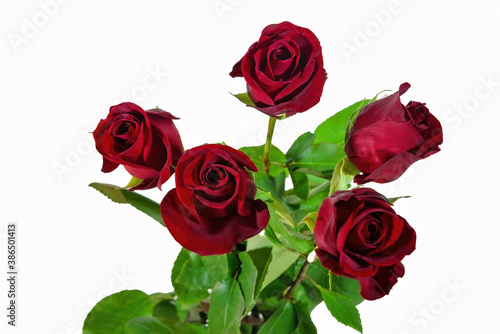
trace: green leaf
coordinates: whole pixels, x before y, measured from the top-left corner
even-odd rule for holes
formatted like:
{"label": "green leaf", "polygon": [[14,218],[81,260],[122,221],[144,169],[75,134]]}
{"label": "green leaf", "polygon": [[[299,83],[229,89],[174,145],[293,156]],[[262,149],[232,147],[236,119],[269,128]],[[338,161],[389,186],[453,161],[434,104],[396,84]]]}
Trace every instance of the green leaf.
{"label": "green leaf", "polygon": [[176,334],[172,331],[160,321],[153,317],[141,316],[143,317],[137,317],[131,320],[126,324],[124,333],[129,334]]}
{"label": "green leaf", "polygon": [[263,248],[250,251],[248,253],[257,271],[257,275],[254,295],[256,298],[262,290],[286,271],[298,258],[299,254],[280,247],[274,246],[272,249],[268,248]]}
{"label": "green leaf", "polygon": [[357,280],[342,276],[338,276],[333,274],[331,277],[331,290],[341,294],[345,296],[355,305],[360,304],[364,299],[360,294],[360,285]]}
{"label": "green leaf", "polygon": [[134,191],[130,191],[125,189],[120,190],[125,198],[126,198],[127,202],[140,211],[144,212],[146,214],[157,221],[163,226],[165,226],[162,218],[161,213],[160,204],[148,198],[141,195]]}
{"label": "green leaf", "polygon": [[196,303],[209,297],[209,294],[207,290],[213,286],[213,279],[209,270],[204,266],[200,256],[183,248],[180,252],[174,264],[172,271],[172,284],[179,301],[185,304],[191,304]]}
{"label": "green leaf", "polygon": [[[320,206],[325,198],[329,196],[329,189],[330,181],[326,181],[324,185],[311,190],[307,202],[301,200],[297,197],[295,195],[286,197],[286,201],[291,205],[299,205],[299,208],[297,210],[308,213],[309,212],[315,212],[319,211]],[[317,188],[320,191],[316,191]]]}
{"label": "green leaf", "polygon": [[268,228],[272,229],[276,233],[282,236],[283,240],[279,240],[286,246],[295,250],[300,253],[304,254],[308,254],[314,247],[314,241],[310,240],[299,239],[291,235],[279,217],[274,210],[272,206],[268,206],[269,211],[270,215],[270,219],[268,224]]}
{"label": "green leaf", "polygon": [[292,168],[305,168],[314,170],[323,174],[329,171],[333,171],[338,161],[345,156],[344,148],[342,144],[340,145],[332,143],[317,143],[302,152],[302,153],[297,159],[297,160],[289,164]]}
{"label": "green leaf", "polygon": [[267,203],[268,209],[272,209],[276,214],[281,221],[291,227],[297,227],[297,226],[293,217],[288,210],[281,201],[276,199],[271,193],[258,189],[255,199],[260,199]]}
{"label": "green leaf", "polygon": [[122,188],[119,187],[114,185],[101,183],[92,183],[88,185],[95,189],[107,197],[115,203],[126,204],[128,203],[121,191]]}
{"label": "green leaf", "polygon": [[153,316],[159,318],[167,320],[169,322],[181,322],[181,318],[179,316],[177,308],[175,305],[175,301],[164,300],[155,305],[153,309]]}
{"label": "green leaf", "polygon": [[153,305],[149,296],[145,293],[138,290],[125,290],[106,297],[97,303],[92,310],[88,313],[83,326],[83,331],[87,334],[108,334],[113,333],[120,334],[125,333],[125,326],[131,319],[142,316],[151,316],[153,311]]}
{"label": "green leaf", "polygon": [[210,300],[210,307],[208,315],[208,334],[239,334],[240,323],[245,307],[245,301],[237,279],[227,279],[216,284],[212,292]]}
{"label": "green leaf", "polygon": [[[282,298],[284,293],[289,287],[293,281],[288,281],[288,277],[286,277],[286,273],[292,269],[293,265],[291,267],[277,279],[276,279],[269,284],[260,292],[258,297],[260,301],[271,298],[277,297],[279,301]],[[260,303],[259,302],[258,309],[262,311]],[[276,305],[277,307],[277,302]]]}
{"label": "green leaf", "polygon": [[162,219],[161,215],[160,204],[152,200],[133,191],[113,185],[109,184],[97,183],[91,183],[89,186],[97,190],[106,196],[113,201],[117,203],[125,204],[127,203],[146,214],[157,221],[163,226],[165,226]]}
{"label": "green leaf", "polygon": [[195,324],[185,323],[178,326],[177,325],[177,330],[174,334],[206,334],[207,332],[207,328],[200,324]]}
{"label": "green leaf", "polygon": [[128,184],[123,188],[132,188],[136,186],[137,186],[142,183],[143,179],[135,178],[137,177],[132,177]]}
{"label": "green leaf", "polygon": [[274,312],[278,307],[279,303],[281,299],[281,296],[274,295],[273,297],[263,298],[265,299],[259,299],[258,309],[261,313],[263,311]]}
{"label": "green leaf", "polygon": [[297,231],[290,229],[289,228],[288,232],[290,236],[300,240],[312,240],[314,239],[311,233],[309,233],[310,231],[305,232],[307,233]]}
{"label": "green leaf", "polygon": [[362,333],[362,326],[360,316],[358,311],[355,305],[345,296],[336,292],[332,291],[328,292],[323,289],[319,289],[322,295],[326,305],[331,314],[341,323],[354,329],[361,333]]}
{"label": "green leaf", "polygon": [[318,289],[312,282],[307,279],[301,281],[301,283],[295,290],[292,295],[293,300],[297,303],[302,302],[307,303],[310,312],[318,305],[324,301]]}
{"label": "green leaf", "polygon": [[308,174],[308,176],[313,176],[325,179],[328,179],[328,176],[324,173],[308,168],[300,167],[302,168],[295,168],[294,171],[297,172],[305,174]]}
{"label": "green leaf", "polygon": [[166,301],[173,301],[175,298],[175,294],[173,293],[154,293],[150,295],[150,298],[154,306],[161,302]]}
{"label": "green leaf", "polygon": [[250,98],[248,94],[248,93],[244,92],[246,93],[235,94],[229,93],[232,95],[238,99],[238,100],[247,105],[252,106],[256,106]]}
{"label": "green leaf", "polygon": [[297,327],[297,316],[294,307],[289,300],[283,299],[276,310],[266,322],[262,326],[258,332],[258,334],[282,334],[293,333]]}
{"label": "green leaf", "polygon": [[307,176],[303,173],[295,172],[291,169],[289,170],[293,185],[295,194],[298,197],[306,201],[309,196],[309,184]]}
{"label": "green leaf", "polygon": [[259,189],[269,193],[273,197],[277,199],[283,199],[285,192],[285,182],[286,176],[284,171],[274,176],[268,175],[261,172],[253,173],[254,177],[255,183]]}
{"label": "green leaf", "polygon": [[330,194],[331,194],[338,190],[349,190],[349,185],[353,179],[359,172],[355,165],[350,162],[347,157],[345,157],[338,162],[333,173],[330,186]]}
{"label": "green leaf", "polygon": [[304,151],[310,147],[314,141],[315,137],[315,135],[309,132],[306,132],[297,138],[288,151],[287,150],[286,157],[286,163],[288,164],[296,160],[301,154]]}
{"label": "green leaf", "polygon": [[239,252],[239,258],[241,262],[241,271],[238,277],[238,281],[240,284],[241,288],[245,301],[245,313],[248,313],[253,307],[255,303],[255,292],[257,280],[257,269],[252,260],[250,256],[247,252]]}
{"label": "green leaf", "polygon": [[327,291],[331,290],[347,297],[352,302],[357,305],[364,300],[360,294],[360,286],[357,280],[333,274],[328,269],[324,268],[319,260],[317,260],[311,263],[307,271],[307,276],[318,285]]}
{"label": "green leaf", "polygon": [[388,199],[391,204],[393,204],[398,200],[404,198],[411,198],[411,196],[398,196],[400,197],[396,197],[388,198]]}
{"label": "green leaf", "polygon": [[363,100],[357,102],[346,108],[336,113],[332,116],[323,122],[315,129],[314,133],[316,137],[313,143],[322,143],[320,142],[332,143],[338,145],[344,145],[345,141],[345,136],[347,127],[352,115],[363,106],[369,103],[369,101]]}
{"label": "green leaf", "polygon": [[254,327],[252,325],[248,324],[242,324],[240,328],[241,334],[252,334],[253,329]]}
{"label": "green leaf", "polygon": [[206,256],[200,257],[205,267],[211,274],[215,282],[217,282],[229,278],[229,268],[227,254],[222,255],[218,255]]}
{"label": "green leaf", "polygon": [[256,298],[261,290],[262,283],[265,277],[269,263],[271,260],[271,256],[272,248],[261,248],[246,252],[251,258],[253,263],[257,270],[257,275],[255,293],[254,295]]}
{"label": "green leaf", "polygon": [[330,289],[329,276],[329,270],[323,267],[320,261],[318,260],[317,260],[312,262],[309,266],[307,270],[307,276],[317,284],[328,291]]}
{"label": "green leaf", "polygon": [[295,304],[295,308],[298,320],[297,327],[293,334],[316,334],[317,332],[316,327],[312,321],[310,314],[309,303],[307,302],[300,302]]}
{"label": "green leaf", "polygon": [[282,274],[296,261],[300,254],[278,247],[273,247],[271,254],[263,280],[260,286],[260,291],[264,288],[270,283],[276,279]]}
{"label": "green leaf", "polygon": [[273,230],[269,224],[265,229],[265,235],[270,242],[278,247],[287,248],[287,246],[282,243],[278,238],[276,234]]}
{"label": "green leaf", "polygon": [[302,219],[301,223],[303,223],[307,224],[307,225],[312,232],[314,232],[314,229],[318,214],[318,212],[310,212]]}
{"label": "green leaf", "polygon": [[[270,158],[271,164],[270,168],[269,175],[273,176],[278,174],[286,170],[285,166],[286,164],[286,158],[284,153],[278,148],[271,144],[270,154]],[[264,145],[260,146],[243,147],[239,149],[239,150],[246,154],[254,163],[260,172],[263,172],[263,165],[262,161],[264,153]]]}
{"label": "green leaf", "polygon": [[249,251],[256,249],[268,247],[270,248],[274,245],[269,241],[270,240],[266,237],[258,234],[253,237],[249,239],[247,239],[247,246],[246,250]]}

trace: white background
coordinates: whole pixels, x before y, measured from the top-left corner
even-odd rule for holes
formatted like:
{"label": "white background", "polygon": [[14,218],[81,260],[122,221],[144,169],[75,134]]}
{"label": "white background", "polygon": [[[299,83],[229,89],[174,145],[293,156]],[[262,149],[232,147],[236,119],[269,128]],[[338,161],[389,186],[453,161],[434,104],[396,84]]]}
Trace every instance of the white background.
{"label": "white background", "polygon": [[[417,250],[404,260],[406,274],[386,298],[359,305],[365,333],[390,334],[441,333],[496,333],[498,326],[499,271],[498,165],[500,82],[500,8],[494,0],[462,1],[305,1],[225,0],[185,1],[157,0],[135,1],[4,0],[0,1],[1,219],[0,267],[6,273],[6,231],[8,222],[18,223],[18,327],[6,326],[7,279],[0,280],[0,333],[68,334],[80,332],[86,314],[101,297],[123,289],[140,289],[148,293],[171,290],[170,271],[180,247],[163,227],[131,207],[115,204],[86,185],[94,181],[125,185],[129,177],[121,167],[111,174],[101,174],[101,156],[94,150],[90,133],[113,104],[130,99],[145,108],[160,107],[181,118],[176,123],[187,149],[207,142],[224,142],[235,147],[262,144],[268,117],[239,103],[228,92],[238,93],[246,90],[243,78],[231,79],[228,73],[266,25],[286,20],[311,29],[321,40],[328,78],[319,105],[278,125],[274,143],[285,152],[297,136],[314,128],[335,112],[365,97],[370,98],[382,89],[396,89],[407,80],[413,86],[401,99],[426,102],[431,112],[441,120],[445,135],[442,151],[410,169],[399,181],[375,188],[388,196],[409,195],[413,198],[401,200],[394,207],[418,232]],[[312,315],[320,333],[355,333],[338,323],[321,304]],[[162,189],[142,193],[159,201],[173,185],[172,179]]]}

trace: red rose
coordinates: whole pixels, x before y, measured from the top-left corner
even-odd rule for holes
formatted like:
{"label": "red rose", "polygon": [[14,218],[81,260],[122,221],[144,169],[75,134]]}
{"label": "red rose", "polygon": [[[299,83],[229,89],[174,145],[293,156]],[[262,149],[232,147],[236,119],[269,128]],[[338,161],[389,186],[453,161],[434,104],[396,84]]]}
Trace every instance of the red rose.
{"label": "red rose", "polygon": [[417,161],[440,151],[439,145],[443,142],[442,128],[440,122],[430,113],[425,104],[418,102],[409,102],[406,107],[401,104],[400,97],[410,88],[410,84],[405,83],[400,86],[399,91],[389,96],[371,103],[362,108],[354,122],[346,142],[345,151],[349,159],[363,174],[355,176],[354,181],[360,185],[371,181],[382,183],[393,181],[400,177],[410,165]]}
{"label": "red rose", "polygon": [[176,171],[176,188],[171,190],[165,197],[161,203],[161,213],[165,224],[174,238],[185,248],[201,255],[225,254],[231,251],[236,244],[258,234],[266,227],[270,217],[267,206],[263,201],[254,199],[256,192],[256,185],[246,169],[257,171],[256,165],[243,153],[225,145],[210,144],[196,147],[186,151],[179,161]]}
{"label": "red rose", "polygon": [[240,61],[235,64],[230,75],[234,77],[244,77],[247,83],[247,91],[256,108],[268,115],[278,118],[285,113],[286,117],[308,110],[319,102],[326,78],[326,73],[323,67],[322,49],[316,36],[308,29],[297,26],[289,22],[283,22],[279,24],[269,25],[264,29],[258,42],[254,43]]}
{"label": "red rose", "polygon": [[111,107],[107,118],[100,121],[93,134],[97,150],[103,157],[103,163],[102,172],[108,173],[114,170],[121,164],[133,176],[144,181],[131,190],[142,190],[157,187],[161,189],[161,185],[167,181],[175,170],[174,168],[184,151],[180,136],[173,122],[176,117],[160,109],[144,110],[136,104],[127,102]]}
{"label": "red rose", "polygon": [[390,203],[384,196],[369,188],[359,188],[348,191],[337,191],[323,201],[319,211],[314,231],[314,235],[317,246],[316,253],[323,266],[335,274],[357,279],[361,287],[361,296],[371,301],[387,295],[399,277],[404,276],[404,267],[401,261],[405,256],[410,254],[415,250],[416,234],[406,220],[395,213]]}

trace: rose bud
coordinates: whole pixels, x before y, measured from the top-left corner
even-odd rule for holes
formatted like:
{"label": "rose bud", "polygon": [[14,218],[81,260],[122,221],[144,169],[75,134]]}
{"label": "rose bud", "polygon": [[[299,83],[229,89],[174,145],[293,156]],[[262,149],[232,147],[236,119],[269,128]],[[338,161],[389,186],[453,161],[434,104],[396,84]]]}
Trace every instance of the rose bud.
{"label": "rose bud", "polygon": [[308,29],[297,26],[289,22],[269,25],[262,32],[260,39],[252,45],[240,61],[235,64],[230,74],[233,77],[244,77],[246,81],[248,94],[257,109],[271,117],[280,118],[283,114],[287,117],[308,110],[319,102],[327,75],[323,65],[322,49],[316,36]]}
{"label": "rose bud", "polygon": [[114,170],[121,164],[132,176],[144,180],[138,185],[130,190],[141,190],[157,187],[161,189],[161,185],[167,181],[174,172],[176,164],[184,152],[180,136],[173,122],[176,117],[158,108],[146,111],[134,103],[127,102],[111,107],[106,119],[100,121],[93,134],[97,150],[103,157],[102,172],[108,173]]}
{"label": "rose bud", "polygon": [[354,181],[360,185],[371,181],[381,183],[386,183],[398,179],[408,168],[413,163],[440,151],[439,145],[443,143],[443,137],[441,124],[429,111],[425,104],[418,102],[409,102],[406,107],[400,102],[400,96],[410,88],[410,84],[404,83],[400,87],[398,92],[369,104],[361,109],[347,137],[345,151],[349,159],[363,174],[355,176]]}
{"label": "rose bud", "polygon": [[167,193],[161,204],[161,212],[165,225],[173,236],[183,247],[200,255],[209,255],[224,254],[230,252],[236,244],[258,234],[266,227],[270,217],[267,206],[263,201],[254,199],[257,189],[255,183],[246,169],[253,171],[257,171],[256,165],[244,153],[225,145],[215,144],[207,144],[187,150],[178,163],[175,176],[176,188]]}
{"label": "rose bud", "polygon": [[415,250],[416,234],[406,220],[395,213],[390,203],[384,196],[369,188],[360,188],[347,191],[336,191],[322,202],[314,230],[314,237],[317,245],[316,254],[324,267],[336,274],[359,280],[362,297],[369,300],[374,300],[387,295],[398,279],[404,275],[404,267],[401,261],[405,256],[410,254]]}

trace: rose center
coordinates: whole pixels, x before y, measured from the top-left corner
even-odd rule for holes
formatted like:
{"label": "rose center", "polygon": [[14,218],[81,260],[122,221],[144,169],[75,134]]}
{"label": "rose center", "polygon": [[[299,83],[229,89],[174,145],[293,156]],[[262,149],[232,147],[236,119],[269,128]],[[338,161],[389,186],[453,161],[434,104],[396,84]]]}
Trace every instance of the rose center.
{"label": "rose center", "polygon": [[220,168],[207,168],[203,173],[202,180],[204,184],[211,187],[216,186],[218,186],[221,180],[225,178],[227,175],[225,170]]}
{"label": "rose center", "polygon": [[221,178],[220,174],[216,171],[214,170],[210,170],[207,175],[207,181],[210,183],[217,183]]}
{"label": "rose center", "polygon": [[370,220],[369,222],[365,223],[363,227],[362,232],[363,237],[367,243],[371,244],[375,244],[379,242],[382,235],[382,229],[379,222],[375,220]]}
{"label": "rose center", "polygon": [[290,58],[291,56],[290,52],[286,49],[277,49],[279,50],[274,50],[272,53],[272,58],[276,59],[277,60],[285,60]]}
{"label": "rose center", "polygon": [[121,135],[126,134],[132,131],[133,131],[133,125],[127,122],[128,123],[123,123],[119,128],[117,132],[117,135]]}

